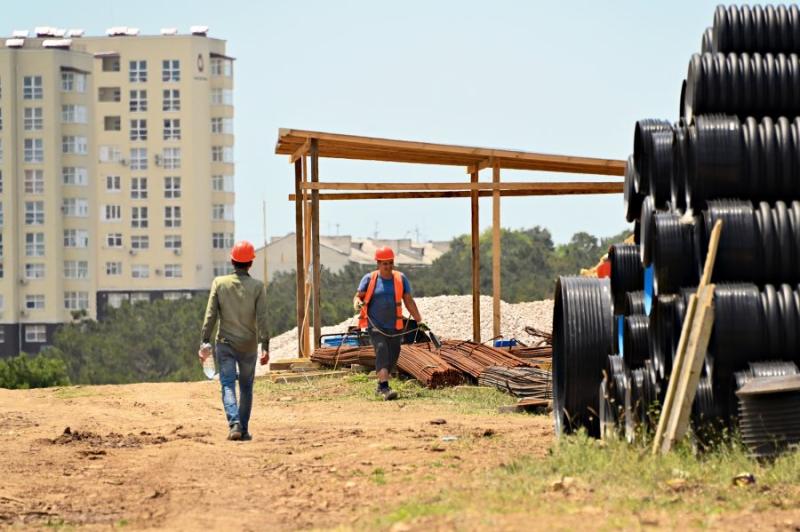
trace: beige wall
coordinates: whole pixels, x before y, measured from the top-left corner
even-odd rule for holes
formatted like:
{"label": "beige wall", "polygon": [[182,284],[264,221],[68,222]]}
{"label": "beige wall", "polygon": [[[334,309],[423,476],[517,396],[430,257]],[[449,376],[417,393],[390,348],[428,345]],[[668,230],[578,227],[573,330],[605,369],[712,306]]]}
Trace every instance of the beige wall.
{"label": "beige wall", "polygon": [[[296,251],[294,233],[289,236],[274,240],[267,246],[267,266],[269,274],[270,282],[277,272],[293,272],[296,268]],[[333,248],[321,244],[320,249],[320,263],[334,273],[339,271],[349,263],[349,256]],[[263,280],[264,276],[264,247],[256,249],[256,259],[251,270],[251,276]]]}

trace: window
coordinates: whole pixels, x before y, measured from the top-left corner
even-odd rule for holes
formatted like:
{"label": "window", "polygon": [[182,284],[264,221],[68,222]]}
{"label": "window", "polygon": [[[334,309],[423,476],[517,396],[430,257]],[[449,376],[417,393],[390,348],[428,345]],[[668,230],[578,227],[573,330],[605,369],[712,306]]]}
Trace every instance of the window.
{"label": "window", "polygon": [[233,95],[232,90],[228,89],[217,88],[213,88],[211,91],[211,105],[233,105]]}
{"label": "window", "polygon": [[[3,177],[2,170],[0,170],[0,193],[4,192],[3,191]],[[1,156],[0,158],[1,160]]]}
{"label": "window", "polygon": [[68,217],[88,217],[88,199],[82,198],[64,198],[62,205],[62,213]]}
{"label": "window", "polygon": [[147,177],[134,177],[131,181],[131,199],[145,199],[148,197],[147,188],[147,184],[148,180]]}
{"label": "window", "polygon": [[64,237],[63,242],[65,248],[76,248],[83,249],[88,247],[88,231],[81,229],[65,229],[63,232]]}
{"label": "window", "polygon": [[86,106],[80,105],[69,104],[67,105],[62,105],[62,122],[66,123],[81,124],[87,124],[87,110]]}
{"label": "window", "polygon": [[108,305],[112,308],[120,308],[124,302],[129,301],[129,295],[126,293],[109,293],[108,296]]}
{"label": "window", "polygon": [[100,87],[98,90],[98,100],[101,102],[121,102],[121,89],[118,87]]}
{"label": "window", "polygon": [[130,121],[130,140],[134,141],[137,140],[147,140],[147,119],[134,119]]}
{"label": "window", "polygon": [[88,184],[88,176],[87,169],[82,167],[62,167],[62,181],[64,185],[85,186]]}
{"label": "window", "polygon": [[44,154],[43,139],[37,138],[33,139],[24,139],[24,162],[29,163],[42,163],[44,160]]}
{"label": "window", "polygon": [[147,150],[146,148],[132,148],[130,152],[130,168],[133,170],[142,170],[147,169],[148,165]]}
{"label": "window", "polygon": [[42,169],[26,169],[24,172],[24,191],[28,194],[44,194],[44,174]]}
{"label": "window", "polygon": [[61,72],[61,90],[65,92],[73,92],[84,93],[86,89],[86,75],[82,73],[72,72]]}
{"label": "window", "polygon": [[229,146],[212,146],[212,162],[233,163],[233,147]]}
{"label": "window", "polygon": [[88,292],[78,291],[68,291],[64,293],[64,308],[67,310],[85,310],[89,308],[89,296]]}
{"label": "window", "polygon": [[211,132],[214,134],[233,134],[233,118],[224,118],[216,117],[211,119]]}
{"label": "window", "polygon": [[39,107],[24,107],[23,122],[23,127],[25,131],[34,131],[43,129],[43,108]]}
{"label": "window", "polygon": [[106,176],[106,192],[119,192],[121,189],[121,177],[114,175]]}
{"label": "window", "polygon": [[44,201],[25,201],[25,225],[44,225]]}
{"label": "window", "polygon": [[165,206],[165,227],[181,227],[181,206]]}
{"label": "window", "polygon": [[165,235],[165,249],[182,249],[182,239],[180,235]]}
{"label": "window", "polygon": [[210,61],[211,73],[212,76],[217,76],[232,77],[232,61],[228,59],[216,57],[212,57]]}
{"label": "window", "polygon": [[234,206],[231,204],[213,204],[212,207],[212,220],[219,221],[234,221]]}
{"label": "window", "polygon": [[[0,203],[0,227],[2,227],[4,223],[3,204],[4,203]],[[2,250],[1,245],[2,247],[2,242],[0,242],[0,257],[2,257]],[[0,238],[2,235],[2,233],[0,233]]]}
{"label": "window", "polygon": [[45,275],[45,265],[41,263],[25,263],[25,278],[29,280],[43,279]]}
{"label": "window", "polygon": [[103,212],[103,221],[121,221],[121,205],[104,205]]}
{"label": "window", "polygon": [[164,119],[163,122],[164,129],[163,130],[163,140],[180,140],[181,134],[180,119]]}
{"label": "window", "polygon": [[120,116],[104,116],[104,131],[121,131],[121,120]]}
{"label": "window", "polygon": [[130,90],[130,97],[129,110],[132,112],[142,112],[147,111],[148,107],[147,102],[147,90]]}
{"label": "window", "polygon": [[224,261],[218,261],[213,263],[213,273],[214,277],[228,274],[233,273],[233,268],[230,262]]}
{"label": "window", "polygon": [[162,81],[167,82],[176,82],[180,81],[180,60],[162,60]]}
{"label": "window", "polygon": [[147,60],[133,60],[129,62],[129,81],[133,83],[138,82],[147,82]]}
{"label": "window", "polygon": [[0,162],[2,162],[3,157],[2,140],[1,138],[0,140]]}
{"label": "window", "polygon": [[[0,130],[2,130],[2,124],[3,126],[2,119],[2,110],[0,107]],[[2,330],[1,328],[0,330]]]}
{"label": "window", "polygon": [[103,145],[98,147],[99,158],[100,162],[122,162],[122,154],[120,148],[117,146],[107,145]]}
{"label": "window", "polygon": [[45,306],[45,296],[42,294],[30,294],[25,296],[25,308],[28,310],[43,310]]}
{"label": "window", "polygon": [[227,249],[233,246],[234,242],[233,239],[233,233],[212,233],[212,247],[215,249]]}
{"label": "window", "polygon": [[180,111],[180,90],[176,89],[164,89],[163,92],[163,102],[162,111]]}
{"label": "window", "polygon": [[131,248],[141,250],[149,249],[149,236],[145,235],[135,235],[131,237]]}
{"label": "window", "polygon": [[83,155],[87,154],[87,138],[84,136],[62,136],[62,152],[66,154],[76,154]]}
{"label": "window", "polygon": [[181,148],[164,148],[163,151],[162,161],[164,169],[179,169],[181,166]]}
{"label": "window", "polygon": [[182,278],[182,266],[179,264],[166,264],[164,268],[164,278]]}
{"label": "window", "polygon": [[165,190],[164,197],[168,199],[176,199],[181,197],[181,178],[177,176],[169,176],[165,178]]}
{"label": "window", "polygon": [[148,228],[148,207],[132,207],[131,228]]}
{"label": "window", "polygon": [[110,233],[106,235],[106,246],[110,248],[122,248],[122,233]]}
{"label": "window", "polygon": [[[149,265],[131,265],[131,277],[138,279],[144,279],[149,278]],[[147,299],[149,302],[149,295]]]}
{"label": "window", "polygon": [[25,342],[30,343],[46,343],[46,325],[25,325]]}
{"label": "window", "polygon": [[122,275],[122,263],[118,261],[113,262],[105,262],[106,275]]}
{"label": "window", "polygon": [[88,261],[79,261],[71,260],[69,261],[64,261],[64,277],[68,279],[88,279]]}
{"label": "window", "polygon": [[43,257],[45,253],[44,233],[25,233],[26,251],[26,256],[31,257]]}
{"label": "window", "polygon": [[116,56],[103,57],[102,62],[102,71],[107,72],[120,72],[120,60],[119,56],[115,55]]}
{"label": "window", "polygon": [[23,81],[23,99],[28,100],[38,100],[43,99],[42,76],[24,76]]}

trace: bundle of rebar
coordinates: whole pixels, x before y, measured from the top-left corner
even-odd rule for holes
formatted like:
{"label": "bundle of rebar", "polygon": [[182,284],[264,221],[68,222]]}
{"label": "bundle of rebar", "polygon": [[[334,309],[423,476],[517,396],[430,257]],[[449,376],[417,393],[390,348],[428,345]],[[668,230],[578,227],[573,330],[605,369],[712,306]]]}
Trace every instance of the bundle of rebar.
{"label": "bundle of rebar", "polygon": [[398,363],[398,367],[401,371],[410,375],[427,387],[434,388],[458,385],[464,383],[464,377],[460,371],[446,362],[438,353],[430,349],[430,344],[402,344]]}
{"label": "bundle of rebar", "polygon": [[478,383],[482,386],[491,386],[517,397],[544,399],[552,399],[552,387],[551,372],[543,369],[532,367],[514,367],[492,366],[485,369],[478,378]]}
{"label": "bundle of rebar", "polygon": [[465,341],[445,340],[440,351],[442,358],[449,364],[463,372],[477,379],[486,368],[494,366],[511,367],[521,367],[530,366],[529,362],[515,356],[505,350]]}
{"label": "bundle of rebar", "polygon": [[334,347],[321,347],[314,350],[311,356],[311,361],[327,367],[348,367],[353,364],[357,364],[369,367],[375,367],[375,354],[372,346],[343,346]]}

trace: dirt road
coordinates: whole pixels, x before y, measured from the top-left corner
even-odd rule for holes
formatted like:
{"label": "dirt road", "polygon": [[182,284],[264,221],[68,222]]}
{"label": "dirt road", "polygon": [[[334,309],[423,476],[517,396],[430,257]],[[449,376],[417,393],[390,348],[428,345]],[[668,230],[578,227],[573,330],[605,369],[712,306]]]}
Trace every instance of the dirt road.
{"label": "dirt road", "polygon": [[[460,404],[442,405],[410,400],[385,403],[349,395],[344,386],[330,383],[301,392],[259,388],[251,424],[252,442],[228,442],[217,382],[85,387],[23,391],[0,390],[0,471],[0,526],[76,526],[107,529],[113,527],[141,528],[258,530],[345,527],[372,528],[381,516],[375,509],[391,508],[403,500],[447,486],[453,486],[475,474],[495,468],[510,456],[545,454],[553,438],[549,417],[464,413]],[[447,420],[445,424],[431,424],[437,417]]]}

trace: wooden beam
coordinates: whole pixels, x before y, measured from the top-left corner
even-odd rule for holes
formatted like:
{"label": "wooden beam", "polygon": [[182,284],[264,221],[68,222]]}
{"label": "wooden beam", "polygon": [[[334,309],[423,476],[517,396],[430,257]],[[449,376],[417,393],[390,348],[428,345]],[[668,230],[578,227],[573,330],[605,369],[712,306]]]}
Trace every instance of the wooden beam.
{"label": "wooden beam", "polygon": [[[304,306],[305,312],[303,328],[298,332],[302,334],[303,342],[303,352],[305,356],[310,357],[312,351],[310,337],[310,310],[311,282],[312,276],[310,271],[311,257],[311,212],[310,191],[304,189],[303,194],[304,226],[304,233],[303,237],[304,251],[304,269],[305,275],[304,298]],[[302,157],[303,175],[303,183],[309,182],[309,163],[308,156]]]}
{"label": "wooden beam", "polygon": [[[305,319],[305,280],[303,239],[304,235],[303,216],[303,208],[301,183],[303,175],[302,165],[302,161],[298,159],[294,162],[295,178],[295,227],[296,235],[295,239],[296,251],[296,317],[298,332],[298,355],[302,357],[311,356],[304,351],[303,338],[300,332],[302,330]],[[265,254],[268,252],[265,246]]]}
{"label": "wooden beam", "polygon": [[484,169],[491,167],[493,163],[493,159],[487,159],[471,165],[467,167],[467,171],[466,173],[471,175],[472,173],[479,172]]}
{"label": "wooden beam", "polygon": [[[344,200],[375,200],[398,199],[436,199],[459,198],[471,198],[473,193],[468,191],[418,191],[404,192],[366,192],[344,193],[320,193],[319,197],[320,201]],[[622,185],[617,183],[597,183],[587,187],[581,186],[565,190],[560,188],[552,189],[541,187],[536,189],[504,190],[499,191],[501,197],[559,196],[569,195],[617,194],[622,193]],[[479,197],[491,197],[495,193],[485,190],[478,191]],[[294,201],[296,195],[290,194],[287,199]]]}
{"label": "wooden beam", "polygon": [[[493,297],[493,337],[497,337],[501,335],[501,315],[500,310],[501,288],[501,239],[500,216],[500,189],[493,189],[492,204],[493,221],[492,222],[492,275]],[[493,172],[492,177],[492,183],[499,186],[500,184],[500,169],[499,165],[495,163],[492,167]]]}
{"label": "wooden beam", "polygon": [[[312,190],[311,210],[312,212],[312,257],[313,279],[312,283],[313,291],[313,309],[314,347],[320,347],[321,323],[320,306],[321,308],[320,293],[321,274],[320,255],[320,227],[319,194],[319,190]],[[311,180],[313,184],[319,182],[319,152],[317,139],[311,139],[310,155],[311,157]]]}
{"label": "wooden beam", "polygon": [[603,189],[610,186],[615,187],[621,192],[624,183],[618,182],[545,182],[471,183],[380,183],[376,182],[364,183],[338,182],[312,182],[303,184],[303,189],[314,190],[359,191],[426,191],[430,190],[439,191],[508,190],[534,190],[539,189],[568,191],[576,187],[582,187]]}
{"label": "wooden beam", "polygon": [[309,151],[310,147],[310,139],[304,142],[301,147],[296,150],[290,157],[291,163],[294,163],[299,159],[307,155]]}
{"label": "wooden beam", "polygon": [[[477,343],[481,343],[480,312],[480,256],[479,239],[480,235],[479,230],[479,199],[478,190],[476,189],[471,192],[471,245],[472,267],[472,296],[473,330],[473,341]],[[471,175],[471,183],[477,183],[479,178],[479,172],[473,172]]]}

